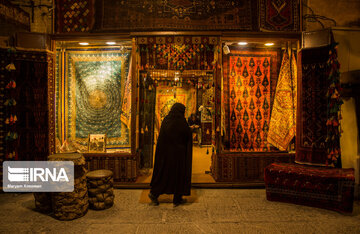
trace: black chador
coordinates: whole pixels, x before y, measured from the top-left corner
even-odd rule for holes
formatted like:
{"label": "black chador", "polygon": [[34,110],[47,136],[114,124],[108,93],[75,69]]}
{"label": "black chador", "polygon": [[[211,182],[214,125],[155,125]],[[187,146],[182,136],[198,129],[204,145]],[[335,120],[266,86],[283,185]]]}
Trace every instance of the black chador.
{"label": "black chador", "polygon": [[155,152],[155,161],[149,196],[153,205],[158,205],[159,203],[157,199],[160,194],[174,194],[173,202],[175,207],[180,204],[186,202],[182,197],[182,195],[190,195],[192,164],[192,142],[191,131],[184,115],[185,113],[185,106],[180,103],[175,103],[172,107],[169,113],[162,122]]}

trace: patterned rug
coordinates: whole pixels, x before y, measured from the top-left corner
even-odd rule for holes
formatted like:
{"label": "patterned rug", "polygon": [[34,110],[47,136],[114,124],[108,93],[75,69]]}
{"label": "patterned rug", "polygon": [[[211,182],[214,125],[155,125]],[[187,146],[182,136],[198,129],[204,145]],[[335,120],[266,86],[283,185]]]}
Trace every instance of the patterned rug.
{"label": "patterned rug", "polygon": [[327,124],[327,98],[328,82],[326,72],[327,74],[327,63],[329,56],[329,47],[323,47],[321,48],[307,49],[301,51],[302,68],[302,78],[301,87],[298,87],[301,101],[298,105],[299,110],[302,115],[301,121],[298,124],[299,126],[297,134],[297,147],[296,162],[319,165],[326,165],[327,155],[326,148]]}
{"label": "patterned rug", "polygon": [[256,1],[247,0],[237,1],[220,0],[216,1],[208,0],[187,0],[149,1],[127,0],[129,1],[107,0],[101,0],[97,6],[99,7],[96,13],[97,28],[100,30],[148,30],[207,30],[253,30],[257,27],[256,12]]}
{"label": "patterned rug", "polygon": [[259,9],[259,21],[261,30],[278,31],[300,31],[300,19],[301,21],[300,12],[299,0],[260,0],[259,3],[260,4]]}
{"label": "patterned rug", "polygon": [[294,54],[292,52],[291,61],[287,50],[284,53],[275,95],[273,108],[272,110],[267,141],[274,146],[281,150],[286,150],[288,145],[292,139],[295,135],[296,125],[296,110],[297,88],[297,66]]}
{"label": "patterned rug", "polygon": [[139,46],[140,60],[140,66],[141,70],[146,69],[175,70],[210,70],[215,68],[214,61],[214,57],[217,52],[216,46],[219,40],[219,37],[195,36],[159,36],[155,37],[138,37],[137,42]]}
{"label": "patterned rug", "polygon": [[179,102],[185,105],[186,109],[185,114],[186,119],[192,114],[190,113],[195,113],[196,109],[196,91],[194,87],[186,88],[161,86],[156,88],[156,100],[155,113],[156,117],[155,122],[155,140],[157,138],[160,128],[162,121],[168,113],[170,109],[174,103]]}
{"label": "patterned rug", "polygon": [[126,125],[128,129],[130,129],[131,119],[131,98],[132,90],[131,92],[132,85],[131,87],[132,79],[132,71],[131,66],[132,68],[132,62],[131,58],[130,58],[128,75],[126,79],[126,80],[123,93],[122,103],[121,107],[122,107],[121,117],[121,121]]}
{"label": "patterned rug", "polygon": [[[130,142],[130,128],[129,123],[121,121],[129,119],[128,112],[122,112],[122,110],[128,111],[128,106],[121,106],[130,100],[129,85],[128,74],[130,51],[123,53],[116,49],[69,49],[57,55],[63,59],[58,59],[56,80],[57,120],[57,136],[62,142],[66,139],[74,140],[83,145],[87,145],[88,134],[107,134],[107,148],[112,148],[129,146]],[[125,94],[129,96],[124,98]]]}
{"label": "patterned rug", "polygon": [[228,70],[230,99],[229,104],[230,110],[229,114],[230,124],[230,150],[251,151],[269,151],[269,146],[267,142],[267,136],[269,127],[270,109],[270,83],[272,55],[277,52],[259,53],[252,53],[244,51],[233,51],[229,57]]}

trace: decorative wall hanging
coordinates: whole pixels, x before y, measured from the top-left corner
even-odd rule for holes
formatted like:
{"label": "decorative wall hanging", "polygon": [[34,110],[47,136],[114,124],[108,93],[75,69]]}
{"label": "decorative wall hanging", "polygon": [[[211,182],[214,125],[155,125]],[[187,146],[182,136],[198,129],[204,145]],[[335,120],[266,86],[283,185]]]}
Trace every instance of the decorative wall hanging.
{"label": "decorative wall hanging", "polygon": [[301,18],[300,11],[300,5],[299,0],[260,0],[259,3],[260,4],[259,9],[259,18],[260,30],[277,31],[300,31],[300,22]]}
{"label": "decorative wall hanging", "polygon": [[245,30],[249,31],[257,28],[257,5],[256,1],[246,0],[231,1],[223,0],[214,1],[212,0],[197,0],[181,1],[177,0],[159,1],[139,1],[131,0],[127,1],[109,0],[98,0],[96,9],[100,9],[96,13],[96,29],[101,31],[118,30],[136,31],[151,30]]}
{"label": "decorative wall hanging", "polygon": [[202,93],[202,104],[207,107],[212,107],[214,104],[214,88],[212,87],[213,83],[211,84],[207,83],[205,88]]}
{"label": "decorative wall hanging", "polygon": [[230,50],[233,52],[224,57],[224,81],[229,80],[223,84],[229,87],[223,92],[228,94],[223,96],[227,101],[226,120],[229,133],[228,137],[230,150],[239,151],[270,151],[270,146],[267,141],[272,100],[271,93],[275,91],[274,84],[276,79],[278,68],[278,51],[242,51]]}
{"label": "decorative wall hanging", "polygon": [[95,20],[94,17],[95,10],[94,5],[95,0],[79,0],[75,1],[71,0],[57,0],[56,3],[56,18],[55,16],[56,22],[55,24],[56,28],[56,32],[60,33],[89,32],[92,28]]}
{"label": "decorative wall hanging", "polygon": [[328,81],[329,86],[327,93],[327,104],[328,102],[327,111],[327,120],[326,124],[327,128],[327,136],[326,140],[327,148],[327,158],[326,165],[333,166],[340,168],[342,167],[341,159],[340,142],[340,134],[341,134],[339,121],[341,118],[340,108],[343,102],[340,96],[341,89],[340,82],[340,66],[339,62],[337,58],[337,43],[333,42],[330,46],[329,56],[329,60],[327,61],[327,65],[328,73],[327,71]]}
{"label": "decorative wall hanging", "polygon": [[116,48],[105,49],[99,48],[91,49],[69,49],[58,53],[57,76],[56,98],[57,104],[57,136],[62,142],[66,139],[74,140],[84,145],[87,144],[88,134],[107,133],[107,144],[109,148],[125,147],[129,147],[130,141],[130,127],[128,122],[124,121],[129,119],[129,113],[123,113],[122,110],[128,110],[127,104],[131,97],[131,92],[129,93],[129,83],[127,82],[129,70],[130,51],[123,52]]}
{"label": "decorative wall hanging", "polygon": [[177,70],[183,71],[184,70],[209,70],[214,69],[216,65],[214,61],[214,51],[218,42],[218,37],[200,37],[184,36],[176,37],[170,36],[168,37],[140,37],[136,40],[139,45],[141,61],[140,64],[140,69],[154,69]]}
{"label": "decorative wall hanging", "polygon": [[302,49],[300,59],[301,57],[302,71],[302,76],[301,83],[299,83],[298,90],[300,98],[300,102],[298,104],[298,113],[301,113],[301,118],[298,119],[297,134],[296,162],[319,165],[326,165],[327,158],[326,145],[327,128],[326,125],[328,119],[327,116],[327,105],[328,107],[327,92],[329,87],[327,74],[328,68],[327,63],[329,56],[329,47],[306,49]]}
{"label": "decorative wall hanging", "polygon": [[3,150],[0,150],[0,158],[2,152],[7,160],[45,160],[49,154],[53,152],[55,144],[54,129],[54,111],[54,104],[53,59],[53,54],[48,52],[18,50],[10,49],[0,49],[0,60],[2,64],[0,75],[3,79],[4,99],[0,108],[0,115],[3,120],[2,130],[4,131],[4,137],[0,140]]}
{"label": "decorative wall hanging", "polygon": [[[1,154],[0,159],[9,160],[19,160],[18,149],[18,130],[17,105],[18,100],[16,101],[19,92],[16,81],[18,77],[16,75],[16,68],[14,63],[14,59],[16,54],[16,49],[11,48],[6,51],[8,52],[3,51],[1,58],[2,63],[1,68],[1,77],[4,81],[2,83],[1,87],[3,90],[3,84],[6,83],[5,90],[1,92],[4,94],[3,99],[0,106],[1,125],[1,129],[5,134],[4,138],[4,133],[0,140],[1,144]],[[8,58],[5,60],[6,56]]]}
{"label": "decorative wall hanging", "polygon": [[127,78],[125,84],[124,88],[124,92],[122,100],[122,103],[121,108],[122,106],[121,121],[128,127],[126,128],[130,129],[131,119],[131,96],[132,90],[131,92],[132,86],[131,87],[132,79],[132,71],[131,67],[132,61],[130,57],[129,69]]}
{"label": "decorative wall hanging", "polygon": [[[162,121],[167,114],[170,110],[173,104],[177,102],[184,104],[186,108],[185,114],[186,120],[191,114],[196,112],[196,98],[193,98],[196,96],[196,92],[195,88],[190,87],[186,88],[173,87],[169,87],[163,86],[165,87],[156,87],[156,101],[155,112],[156,116],[155,123],[155,140],[159,132]],[[176,92],[176,97],[174,97],[174,92]]]}
{"label": "decorative wall hanging", "polygon": [[296,110],[297,88],[297,66],[295,58],[294,53],[291,54],[291,59],[289,58],[289,54],[288,50],[284,51],[284,52],[275,94],[274,102],[269,125],[269,130],[267,140],[269,143],[281,150],[286,150],[290,142],[295,135],[296,125]]}

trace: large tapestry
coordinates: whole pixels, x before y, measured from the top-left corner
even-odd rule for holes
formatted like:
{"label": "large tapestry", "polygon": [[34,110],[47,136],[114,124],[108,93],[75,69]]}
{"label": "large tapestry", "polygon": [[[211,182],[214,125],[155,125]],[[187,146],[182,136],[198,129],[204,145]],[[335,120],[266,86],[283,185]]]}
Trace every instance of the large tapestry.
{"label": "large tapestry", "polygon": [[57,0],[56,3],[56,32],[61,33],[85,32],[89,32],[92,28],[95,20],[94,15],[95,12],[94,3],[95,0],[79,0],[75,1],[71,0]]}
{"label": "large tapestry", "polygon": [[186,108],[185,113],[186,120],[191,114],[196,112],[196,89],[192,87],[183,88],[179,87],[173,87],[161,86],[156,88],[156,101],[155,112],[156,116],[155,123],[155,136],[157,136],[159,132],[162,121],[171,109],[172,105],[178,102],[184,104]]}
{"label": "large tapestry", "polygon": [[277,62],[277,51],[261,51],[256,52],[248,51],[236,51],[232,50],[232,52],[225,61],[224,78],[228,80],[229,102],[228,116],[229,138],[229,146],[230,150],[243,151],[269,151],[270,147],[267,141],[269,126],[269,121],[271,109],[271,95],[273,88],[271,82],[274,76],[275,65]]}
{"label": "large tapestry", "polygon": [[301,18],[300,13],[300,5],[299,0],[260,0],[259,13],[259,18],[260,30],[279,31],[300,31],[300,22]]}
{"label": "large tapestry", "polygon": [[297,66],[295,58],[294,53],[291,54],[291,59],[287,50],[283,53],[283,57],[276,90],[272,112],[269,127],[268,137],[267,139],[269,143],[281,150],[286,150],[290,142],[295,135],[296,125],[296,110],[297,88]]}
{"label": "large tapestry", "polygon": [[216,1],[210,0],[179,0],[157,1],[144,1],[130,0],[126,1],[112,0],[97,0],[96,13],[96,29],[101,31],[110,30],[126,30],[130,31],[139,30],[246,30],[248,31],[256,29],[257,25],[257,7],[256,1],[246,0],[239,0],[235,1],[221,0]]}
{"label": "large tapestry", "polygon": [[57,77],[57,135],[61,141],[67,140],[74,140],[84,145],[87,145],[88,134],[107,134],[107,148],[127,147],[130,145],[129,104],[131,96],[130,84],[129,67],[130,51],[123,52],[116,48],[110,49],[94,49],[67,49],[59,55],[62,59],[58,60]]}

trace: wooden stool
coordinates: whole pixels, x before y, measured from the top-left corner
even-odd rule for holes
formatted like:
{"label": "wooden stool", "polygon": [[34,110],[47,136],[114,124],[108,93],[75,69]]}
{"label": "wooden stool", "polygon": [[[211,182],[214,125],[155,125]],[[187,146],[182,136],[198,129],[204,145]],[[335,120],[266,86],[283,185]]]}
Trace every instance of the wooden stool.
{"label": "wooden stool", "polygon": [[96,171],[91,171],[87,173],[87,182],[89,198],[89,205],[91,209],[100,210],[109,208],[113,205],[114,201],[113,186],[113,172],[109,170],[94,170]]}
{"label": "wooden stool", "polygon": [[51,213],[52,211],[52,198],[51,193],[41,192],[35,192],[33,193],[35,200],[35,204],[36,210],[37,210],[43,213]]}
{"label": "wooden stool", "polygon": [[76,153],[64,153],[60,154],[55,154],[48,157],[49,161],[74,161],[74,192],[58,192],[52,193],[52,207],[54,215],[57,219],[64,220],[70,220],[78,218],[83,216],[87,213],[89,204],[88,201],[88,194],[86,180],[86,176],[85,159],[82,154]]}

